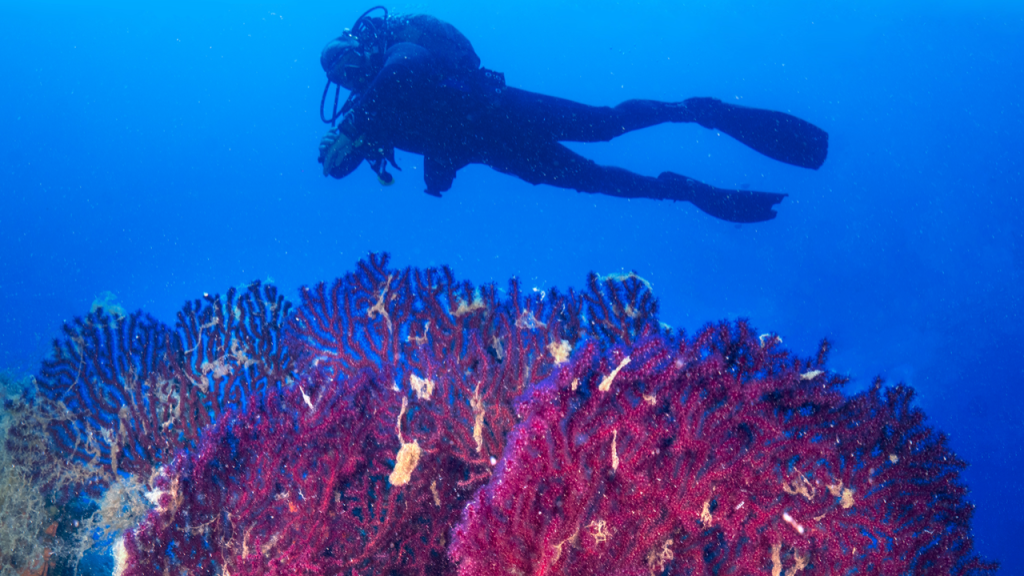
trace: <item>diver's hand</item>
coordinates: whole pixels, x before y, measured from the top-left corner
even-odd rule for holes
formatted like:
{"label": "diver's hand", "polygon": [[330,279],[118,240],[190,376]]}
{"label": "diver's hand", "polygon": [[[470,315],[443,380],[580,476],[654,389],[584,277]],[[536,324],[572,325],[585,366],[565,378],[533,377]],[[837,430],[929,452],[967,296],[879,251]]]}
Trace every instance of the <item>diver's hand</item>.
{"label": "diver's hand", "polygon": [[337,166],[352,152],[356,145],[352,138],[348,136],[338,128],[333,128],[325,135],[320,144],[320,156],[319,160],[323,165],[323,172],[324,176],[328,176],[336,166]]}
{"label": "diver's hand", "polygon": [[319,145],[319,151],[318,162],[323,164],[325,160],[327,152],[337,138],[339,133],[339,128],[335,127],[330,129],[323,137]]}

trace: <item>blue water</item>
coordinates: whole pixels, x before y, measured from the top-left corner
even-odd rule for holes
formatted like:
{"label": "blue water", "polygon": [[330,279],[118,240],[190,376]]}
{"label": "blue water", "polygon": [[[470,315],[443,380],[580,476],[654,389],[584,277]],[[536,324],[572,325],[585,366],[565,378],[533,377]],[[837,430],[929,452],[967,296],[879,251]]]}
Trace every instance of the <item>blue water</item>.
{"label": "blue water", "polygon": [[638,271],[661,298],[664,321],[691,330],[719,318],[745,317],[807,355],[824,336],[836,343],[830,366],[864,386],[876,375],[913,385],[933,424],[949,433],[954,449],[972,465],[964,474],[976,504],[975,543],[980,554],[1004,562],[1004,574],[1024,573],[1024,452],[1024,202],[1024,109],[1024,5],[1018,2],[692,2],[432,1],[389,5],[395,12],[432,14],[457,26],[471,41],[486,67],[504,72],[509,85],[602,106],[633,98],[677,100],[696,95],[789,112],[830,132],[830,157],[817,173],[774,162],[717,133],[692,125],[665,125],[629,134],[609,143],[570,146],[597,161],[652,175],[667,169],[722,186],[789,193],[774,222],[741,226],[714,220],[689,205],[614,199],[530,185],[480,166],[461,170],[452,190],[439,200],[423,194],[422,158],[399,151],[397,184],[384,189],[366,167],[342,181],[324,178],[315,159],[324,128],[316,112],[324,82],[319,49],[370,6],[348,2],[187,2],[153,5],[113,1],[97,8],[62,2],[3,3],[0,49],[0,368],[32,373],[64,321],[84,312],[108,290],[127,310],[142,308],[170,324],[184,300],[258,279],[275,281],[294,299],[298,286],[339,276],[369,251],[390,251],[397,266],[450,264],[459,276],[478,283],[520,276],[527,288],[582,286],[586,272]]}

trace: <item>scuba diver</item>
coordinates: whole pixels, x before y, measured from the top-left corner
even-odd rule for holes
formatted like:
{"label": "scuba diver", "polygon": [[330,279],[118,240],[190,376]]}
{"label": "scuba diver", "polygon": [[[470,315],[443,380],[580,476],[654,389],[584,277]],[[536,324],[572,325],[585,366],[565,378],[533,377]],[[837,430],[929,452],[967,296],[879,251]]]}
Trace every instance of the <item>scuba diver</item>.
{"label": "scuba diver", "polygon": [[[394,148],[422,155],[426,193],[439,197],[451,187],[458,170],[470,164],[484,164],[535,185],[542,184],[619,197],[688,201],[712,216],[732,222],[760,222],[776,217],[773,208],[786,194],[720,189],[670,171],[653,178],[615,167],[599,165],[561,145],[561,141],[590,142],[607,141],[624,133],[666,122],[691,123],[721,131],[766,156],[793,165],[817,170],[827,157],[828,134],[812,124],[785,113],[742,107],[703,97],[673,103],[632,99],[613,107],[597,107],[506,86],[503,74],[483,68],[468,39],[452,26],[428,15],[392,16],[380,5],[363,13],[353,26],[323,48],[320,62],[328,77],[321,102],[321,120],[334,126],[321,141],[319,158],[324,174],[343,179],[365,160],[385,185],[394,181],[386,166],[395,166]],[[324,109],[331,84],[336,84],[333,112],[327,117]],[[341,87],[351,92],[339,111],[338,106]]]}

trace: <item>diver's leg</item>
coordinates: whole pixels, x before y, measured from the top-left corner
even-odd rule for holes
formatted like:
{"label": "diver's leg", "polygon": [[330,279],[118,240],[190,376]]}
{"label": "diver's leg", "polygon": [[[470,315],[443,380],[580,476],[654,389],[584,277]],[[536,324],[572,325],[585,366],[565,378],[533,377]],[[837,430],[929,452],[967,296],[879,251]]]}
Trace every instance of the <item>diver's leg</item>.
{"label": "diver's leg", "polygon": [[784,194],[719,189],[690,178],[666,172],[655,178],[636,174],[621,168],[600,165],[573,152],[561,144],[552,142],[533,147],[532,151],[518,153],[514,156],[503,155],[486,159],[485,163],[502,172],[514,175],[533,184],[545,184],[591,193],[596,193],[625,198],[643,198],[659,200],[689,201],[706,213],[721,219],[734,222],[757,222],[773,219],[776,214],[772,207],[782,201]]}
{"label": "diver's leg", "polygon": [[820,128],[804,120],[782,112],[746,107],[725,103],[713,98],[698,97],[689,99],[679,105],[687,110],[693,121],[706,128],[720,130],[762,154],[779,161],[804,168],[817,169],[824,163],[828,152],[828,134]]}
{"label": "diver's leg", "polygon": [[674,103],[649,100],[628,100],[614,107],[594,107],[559,98],[508,88],[502,98],[501,107],[514,126],[530,129],[537,135],[555,140],[588,142],[607,141],[624,133],[666,122],[695,122],[707,128],[720,130],[768,157],[797,166],[816,169],[826,160],[828,148],[828,134],[813,124],[783,112],[744,107],[725,103],[712,98],[693,98]]}
{"label": "diver's leg", "polygon": [[705,213],[720,219],[732,222],[743,223],[761,222],[775,218],[776,213],[773,207],[785,198],[786,194],[753,191],[720,189],[681,175],[670,172],[664,172],[657,177],[659,182],[671,189],[685,190],[689,197],[689,201]]}
{"label": "diver's leg", "polygon": [[516,127],[550,140],[588,142],[606,141],[628,132],[667,122],[689,122],[694,120],[683,105],[646,100],[628,100],[614,107],[604,107],[590,106],[569,100],[507,87],[501,97],[500,110],[506,120]]}
{"label": "diver's leg", "polygon": [[[616,167],[601,166],[591,160],[577,154],[557,142],[520,141],[518,149],[513,151],[503,147],[483,158],[482,162],[501,172],[513,175],[532,184],[546,184],[591,193],[598,193],[627,198],[665,199],[664,186],[655,178],[644,176]],[[689,200],[688,196],[679,196],[676,200]]]}

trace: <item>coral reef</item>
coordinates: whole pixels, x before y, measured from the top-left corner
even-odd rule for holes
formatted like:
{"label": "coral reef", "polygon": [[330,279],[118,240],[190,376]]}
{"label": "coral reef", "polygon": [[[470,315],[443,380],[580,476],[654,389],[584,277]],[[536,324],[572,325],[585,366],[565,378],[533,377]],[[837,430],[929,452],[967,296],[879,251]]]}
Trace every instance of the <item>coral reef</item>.
{"label": "coral reef", "polygon": [[134,475],[122,476],[110,485],[98,502],[98,508],[81,520],[78,528],[71,536],[72,541],[66,554],[69,563],[77,568],[87,553],[105,553],[111,551],[126,530],[139,524],[152,508],[146,497],[147,487],[139,482]]}
{"label": "coral reef", "polygon": [[[390,470],[383,451],[398,452],[394,431],[382,421],[397,418],[399,411],[397,396],[367,372],[344,382],[325,382],[313,376],[298,387],[272,390],[246,413],[230,413],[207,432],[195,453],[174,462],[155,482],[157,508],[139,528],[126,534],[124,545],[129,557],[123,574],[239,573],[314,573],[328,566],[362,565],[390,548],[396,528],[408,528],[395,520],[403,512],[399,491],[388,492],[384,487]],[[395,553],[394,561],[400,565],[405,559]]]}
{"label": "coral reef", "polygon": [[[44,497],[37,486],[30,482],[30,472],[13,462],[10,455],[0,444],[0,576],[8,576],[45,573],[51,552],[47,545],[47,530],[53,522],[47,511]],[[0,391],[3,401],[3,408],[0,412],[0,440],[5,440],[17,414],[11,412],[22,404],[21,393],[28,383],[6,372],[0,372]]]}
{"label": "coral reef", "polygon": [[[426,574],[453,573],[447,551],[449,535],[471,495],[489,479],[516,419],[513,400],[568,359],[571,350],[593,325],[627,338],[660,331],[653,319],[654,301],[638,279],[592,281],[587,299],[604,304],[626,297],[631,303],[594,307],[573,293],[522,294],[517,281],[511,281],[505,298],[492,286],[476,287],[455,280],[449,268],[390,270],[386,257],[370,256],[351,275],[304,290],[288,339],[305,370],[292,388],[272,391],[260,405],[234,413],[210,430],[194,454],[184,455],[162,474],[157,485],[163,492],[159,510],[124,541],[130,558],[125,574],[144,574],[225,568],[229,572],[389,573]],[[169,545],[185,551],[186,563],[162,553]]]}
{"label": "coral reef", "polygon": [[570,365],[530,391],[518,409],[525,416],[513,432],[495,477],[468,506],[450,549],[462,576],[489,574],[800,574],[973,574],[993,569],[971,554],[969,524],[972,508],[963,502],[964,488],[957,478],[963,464],[947,448],[945,438],[924,426],[922,412],[910,408],[912,392],[904,386],[883,390],[879,382],[869,391],[848,399],[838,390],[844,380],[824,371],[824,349],[814,361],[791,358],[772,336],[760,341],[743,322],[708,327],[693,338],[653,338],[602,355],[591,345],[578,352]]}
{"label": "coral reef", "polygon": [[73,485],[98,492],[110,485],[105,511],[89,521],[110,537],[141,513],[142,483],[154,508],[116,545],[119,575],[362,574],[725,574],[985,574],[995,569],[973,554],[969,530],[971,512],[958,472],[964,466],[912,405],[910,388],[876,386],[856,396],[843,394],[844,379],[826,370],[827,342],[810,360],[793,357],[773,334],[756,336],[745,322],[710,325],[691,337],[662,326],[649,284],[634,274],[588,278],[586,291],[523,291],[514,278],[505,291],[457,280],[449,268],[392,269],[386,256],[372,255],[342,279],[303,289],[295,309],[268,286],[187,303],[173,331],[137,313],[114,317],[99,308],[69,326],[41,374],[32,414],[8,446],[16,449],[45,440],[54,453],[84,469],[90,481]]}
{"label": "coral reef", "polygon": [[184,306],[174,330],[143,313],[111,313],[97,305],[86,315],[63,326],[63,337],[54,341],[52,357],[44,361],[26,404],[12,429],[6,445],[16,460],[34,472],[36,483],[50,490],[83,491],[95,497],[125,472],[145,482],[158,467],[169,462],[177,451],[194,446],[202,430],[228,406],[245,405],[246,399],[269,384],[290,379],[293,359],[283,341],[283,325],[291,307],[273,286],[263,286],[257,281],[238,296],[233,288],[224,297],[207,295]]}

